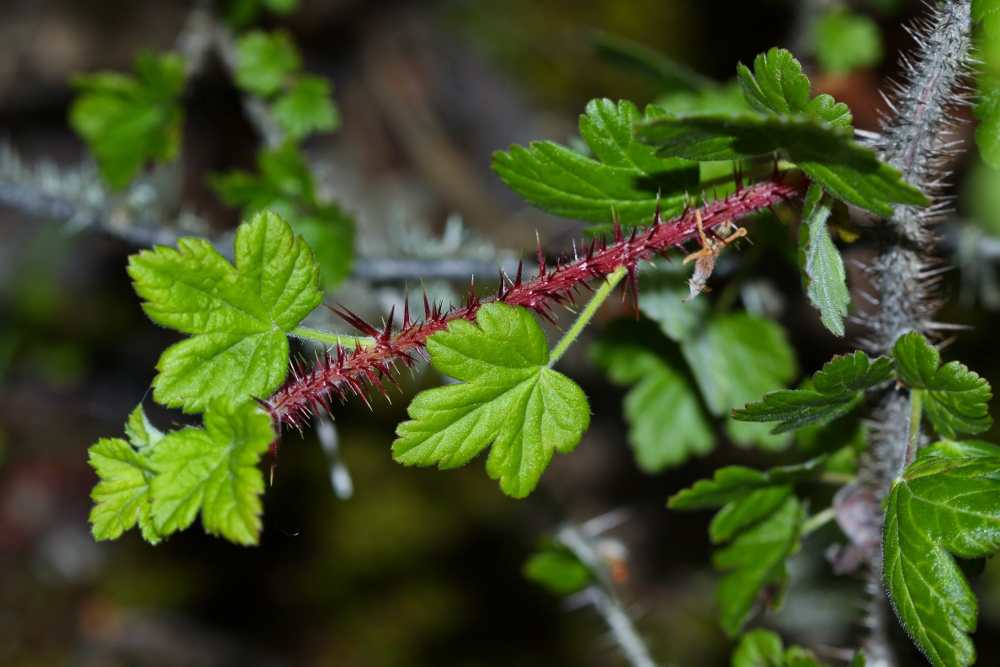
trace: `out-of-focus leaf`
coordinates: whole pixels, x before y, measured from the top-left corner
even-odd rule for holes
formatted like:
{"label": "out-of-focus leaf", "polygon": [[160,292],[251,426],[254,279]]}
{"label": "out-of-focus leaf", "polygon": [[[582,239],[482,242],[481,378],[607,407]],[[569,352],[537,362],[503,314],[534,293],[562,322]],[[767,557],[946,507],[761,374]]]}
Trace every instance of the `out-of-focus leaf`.
{"label": "out-of-focus leaf", "polygon": [[826,12],[817,19],[813,29],[817,63],[825,73],[838,74],[857,69],[876,66],[881,62],[883,55],[881,35],[878,24],[869,17],[862,14],[851,13],[842,6]]}
{"label": "out-of-focus leaf", "polygon": [[301,58],[294,42],[288,33],[278,30],[269,34],[259,30],[253,30],[240,37],[237,43],[237,64],[234,74],[236,84],[242,89],[255,95],[270,98],[281,91],[288,77],[297,72],[301,66]]}
{"label": "out-of-focus leaf", "polygon": [[85,139],[96,158],[102,175],[113,188],[122,188],[130,182],[148,160],[168,161],[175,158],[179,151],[183,113],[178,101],[186,79],[185,64],[181,55],[171,53],[159,54],[144,52],[136,57],[134,77],[107,72],[74,77],[73,84],[80,94],[69,109],[69,121],[76,132]]}
{"label": "out-of-focus leaf", "polygon": [[291,89],[276,100],[272,108],[273,117],[279,128],[291,139],[298,141],[315,132],[334,131],[339,123],[339,114],[331,99],[331,91],[329,83],[320,77],[308,76],[300,76]]}

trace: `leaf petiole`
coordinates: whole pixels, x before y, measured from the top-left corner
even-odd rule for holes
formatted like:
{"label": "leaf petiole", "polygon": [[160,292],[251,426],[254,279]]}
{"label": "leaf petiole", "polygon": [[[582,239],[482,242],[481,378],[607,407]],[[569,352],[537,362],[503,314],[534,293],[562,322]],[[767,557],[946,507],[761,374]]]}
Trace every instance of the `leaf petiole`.
{"label": "leaf petiole", "polygon": [[370,337],[362,337],[345,335],[322,331],[306,327],[298,326],[287,333],[292,336],[306,340],[310,340],[330,345],[339,345],[347,349],[364,348],[374,347],[374,340]]}
{"label": "leaf petiole", "polygon": [[909,431],[907,441],[907,446],[899,473],[901,475],[914,460],[916,455],[919,444],[921,415],[924,390],[916,388],[911,388],[910,392],[911,412],[909,423]]}
{"label": "leaf petiole", "polygon": [[596,291],[593,297],[586,307],[580,314],[572,326],[551,352],[548,368],[552,368],[578,336],[591,319],[597,310],[611,293],[618,283],[629,272],[625,266],[621,266],[610,274],[604,282]]}
{"label": "leaf petiole", "polygon": [[815,514],[804,521],[801,528],[801,536],[804,537],[825,525],[836,518],[836,512],[835,508],[831,506],[824,510]]}

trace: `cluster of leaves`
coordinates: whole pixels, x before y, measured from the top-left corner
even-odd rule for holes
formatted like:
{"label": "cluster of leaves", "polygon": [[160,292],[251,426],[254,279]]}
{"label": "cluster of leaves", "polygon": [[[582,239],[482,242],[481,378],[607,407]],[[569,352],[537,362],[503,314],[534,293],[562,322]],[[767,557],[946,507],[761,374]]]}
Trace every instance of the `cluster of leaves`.
{"label": "cluster of leaves", "polygon": [[[272,119],[287,140],[280,146],[261,150],[257,159],[259,175],[237,170],[208,179],[228,205],[242,208],[246,220],[265,208],[280,212],[308,241],[322,267],[323,284],[331,290],[349,275],[353,258],[354,221],[340,206],[318,196],[315,179],[297,144],[314,132],[336,130],[339,118],[328,81],[301,72],[301,56],[289,33],[279,30],[269,34],[258,30],[246,33],[237,40],[237,61],[233,75],[237,87],[268,102]],[[87,141],[107,182],[116,189],[128,185],[149,160],[169,161],[177,157],[181,143],[183,112],[179,100],[187,79],[187,65],[181,55],[144,53],[136,58],[134,77],[108,72],[77,76],[73,82],[80,93],[70,109],[70,125]],[[297,6],[297,0],[237,0],[229,7],[230,19],[239,26],[262,9],[285,14]]]}
{"label": "cluster of leaves", "polygon": [[101,480],[91,493],[95,504],[90,516],[94,537],[99,540],[117,538],[126,530],[138,525],[144,538],[154,544],[173,533],[191,525],[200,511],[205,531],[242,544],[256,544],[260,538],[262,505],[259,497],[265,488],[258,461],[276,437],[269,416],[250,401],[237,405],[228,398],[215,398],[205,408],[203,429],[190,427],[163,434],[150,424],[140,406],[132,413],[126,426],[127,441],[119,438],[101,440],[90,448],[90,461]]}
{"label": "cluster of leaves", "polygon": [[799,550],[799,540],[805,515],[803,503],[792,494],[794,484],[815,477],[822,468],[823,459],[817,459],[801,465],[773,469],[764,473],[740,466],[719,469],[712,480],[703,480],[672,497],[669,502],[671,509],[686,510],[721,507],[710,525],[710,537],[714,544],[729,543],[716,552],[713,559],[717,568],[729,572],[720,583],[717,593],[723,629],[732,636],[737,635],[754,614],[757,607],[779,609],[788,580],[786,560]]}
{"label": "cluster of leaves", "polygon": [[[675,273],[662,272],[649,278],[653,285],[645,287],[639,309],[650,319],[636,323],[623,320],[612,324],[590,351],[594,361],[607,371],[613,383],[633,386],[623,400],[624,416],[629,425],[628,438],[640,467],[651,474],[683,463],[692,455],[706,455],[716,445],[715,418],[727,416],[732,408],[774,386],[784,386],[793,379],[796,368],[794,353],[780,325],[773,320],[744,312],[714,313],[703,299],[682,304],[681,298],[687,292]],[[724,428],[729,438],[743,446],[755,445],[774,450],[786,447],[789,437],[769,435],[766,428],[725,419]]]}
{"label": "cluster of leaves", "polygon": [[497,151],[493,158],[493,169],[506,184],[533,205],[546,212],[568,218],[609,225],[616,220],[626,225],[652,222],[658,206],[662,216],[671,217],[683,210],[688,200],[687,193],[699,185],[699,172],[696,164],[681,159],[657,157],[632,134],[635,122],[664,115],[667,111],[650,105],[642,114],[630,101],[614,102],[605,99],[591,101],[580,119],[580,134],[593,156],[589,157],[567,147],[550,142],[533,142],[528,147],[514,146],[507,152]]}
{"label": "cluster of leaves", "polygon": [[315,179],[299,148],[295,143],[289,141],[277,148],[260,150],[257,157],[258,174],[235,170],[223,175],[209,177],[209,183],[229,206],[242,207],[244,218],[248,219],[258,211],[269,210],[277,212],[292,225],[295,231],[306,239],[322,269],[321,275],[324,287],[332,290],[349,275],[352,263],[355,231],[353,219],[336,203],[323,200],[318,194]]}
{"label": "cluster of leaves", "polygon": [[974,434],[987,430],[993,422],[988,414],[987,402],[992,396],[988,382],[958,362],[952,361],[940,367],[940,353],[920,334],[914,332],[901,337],[893,348],[892,358],[882,357],[872,360],[862,351],[841,357],[836,357],[813,376],[811,389],[781,390],[766,394],[760,401],[747,404],[744,409],[733,410],[733,418],[743,421],[780,422],[772,431],[777,433],[827,423],[845,414],[861,402],[864,391],[894,377],[909,387],[914,403],[942,436],[952,438],[959,432]]}
{"label": "cluster of leaves", "polygon": [[[778,324],[746,313],[710,312],[704,300],[682,307],[683,285],[666,272],[641,305],[650,322],[612,327],[593,355],[618,383],[635,385],[624,399],[631,440],[641,466],[654,472],[712,448],[714,418],[756,395],[725,427],[734,442],[779,447],[788,443],[787,431],[823,426],[857,408],[867,391],[893,378],[910,389],[917,424],[923,415],[945,440],[924,452],[899,475],[886,504],[885,580],[904,626],[936,666],[970,664],[975,655],[967,635],[975,626],[975,600],[950,553],[969,560],[992,555],[1000,543],[996,482],[1000,480],[1000,448],[977,442],[954,443],[957,433],[979,433],[989,428],[989,385],[958,363],[941,364],[938,353],[919,333],[902,337],[889,356],[872,360],[861,352],[831,360],[805,388],[763,393],[794,378],[794,357]],[[275,437],[270,416],[252,401],[267,398],[286,378],[289,335],[320,302],[320,268],[309,245],[276,213],[265,212],[238,229],[232,265],[205,240],[181,239],[177,249],[158,247],[131,257],[129,272],[151,320],[191,336],[163,352],[153,384],[155,401],[204,416],[204,426],[159,433],[138,408],[125,428],[128,439],[103,439],[91,448],[91,462],[100,476],[92,519],[97,539],[112,539],[135,525],[153,543],[191,524],[200,511],[205,530],[248,545],[259,540],[262,482],[258,459]],[[681,114],[601,100],[590,103],[579,128],[593,158],[546,141],[495,155],[494,168],[505,182],[542,210],[595,223],[639,223],[680,211],[702,176],[697,161],[739,161],[778,153],[810,176],[799,245],[805,291],[829,329],[841,336],[848,303],[843,263],[827,228],[843,219],[846,202],[885,216],[893,203],[923,204],[926,198],[852,139],[849,110],[825,94],[814,98],[797,60],[775,48],[737,72],[743,99],[751,112]],[[571,452],[589,425],[590,408],[580,386],[552,368],[556,358],[533,314],[495,301],[479,307],[474,322],[457,317],[426,340],[432,365],[458,382],[418,394],[398,428],[392,456],[403,464],[460,467],[489,447],[486,469],[509,496],[527,496],[556,452]],[[724,630],[736,636],[760,607],[779,607],[787,584],[787,560],[798,550],[808,513],[793,487],[823,474],[827,458],[761,472],[733,465],[671,498],[672,509],[720,508],[709,528],[717,567],[726,572],[718,592]],[[143,56],[135,79],[100,74],[79,85],[86,91],[74,109],[77,124],[94,145],[123,140],[106,126],[112,108],[143,141],[114,171],[127,182],[146,159],[166,156],[164,136],[180,131],[176,96],[183,86],[183,63],[171,57]],[[318,255],[329,254],[328,285],[344,276],[352,225],[340,210],[319,200],[314,179],[293,140],[259,155],[259,177],[238,171],[213,180],[225,200],[248,211],[271,207],[293,219],[298,231],[337,229],[333,239],[313,235]],[[292,140],[335,123],[328,89],[299,74],[300,57],[286,34],[253,32],[240,39],[237,82],[244,90],[272,101],[275,117]],[[592,574],[565,549],[549,548],[528,563],[527,575],[562,593],[588,586]],[[815,657],[795,647],[785,650],[776,636],[751,632],[738,649],[733,664],[818,666]],[[763,422],[779,422],[768,436]]]}
{"label": "cluster of leaves", "polygon": [[291,36],[286,31],[278,30],[268,33],[254,29],[241,36],[237,43],[237,64],[233,75],[238,88],[270,102],[272,116],[279,129],[292,140],[300,141],[316,131],[334,131],[339,123],[339,115],[332,101],[330,84],[326,79],[301,73],[301,56]]}
{"label": "cluster of leaves", "polygon": [[136,57],[133,77],[109,71],[76,76],[72,83],[80,93],[71,106],[69,113],[70,124],[85,141],[96,158],[101,174],[113,188],[121,188],[128,184],[149,160],[171,161],[177,156],[180,145],[183,114],[179,101],[186,79],[186,64],[181,56],[170,53],[158,54],[143,52]]}
{"label": "cluster of leaves", "polygon": [[153,383],[156,402],[192,413],[203,413],[204,429],[189,427],[163,434],[150,425],[140,406],[126,424],[127,439],[102,439],[90,449],[91,462],[101,480],[92,494],[96,504],[91,516],[96,539],[113,539],[138,523],[144,538],[153,543],[190,525],[200,510],[205,530],[241,544],[258,542],[263,481],[258,465],[259,459],[276,437],[270,418],[252,399],[269,396],[285,378],[289,356],[288,335],[320,302],[319,269],[307,244],[277,215],[266,211],[240,227],[235,240],[235,266],[222,257],[205,239],[181,238],[177,249],[162,246],[131,256],[129,271],[146,313],[154,321],[192,336],[168,348],[161,356]]}
{"label": "cluster of leaves", "polygon": [[[1000,447],[979,441],[954,441],[959,433],[978,434],[992,426],[987,404],[992,396],[988,382],[956,361],[941,365],[939,352],[916,332],[899,338],[891,356],[871,360],[862,352],[835,358],[813,377],[811,388],[773,392],[733,413],[737,420],[779,422],[774,431],[781,432],[824,424],[848,413],[862,401],[864,391],[893,378],[909,388],[914,413],[911,428],[917,428],[924,417],[944,439],[919,453],[894,482],[885,506],[883,569],[886,586],[902,625],[935,667],[968,666],[975,661],[975,652],[967,633],[975,630],[977,605],[960,566],[951,556],[980,560],[997,552],[1000,542]],[[792,554],[802,519],[779,503],[791,504],[786,468],[760,473],[740,468],[720,469],[713,481],[704,481],[670,499],[673,509],[690,509],[726,504],[713,521],[710,533],[715,543],[732,537],[729,526],[743,521],[748,513],[767,539],[755,534],[729,560],[725,556],[738,542],[739,536],[715,558],[720,569],[773,567],[767,571],[771,578],[738,570],[724,579],[718,590],[724,628],[736,633],[752,609],[746,605],[770,585],[784,586],[784,559]],[[909,437],[915,447],[919,429]],[[778,569],[779,548],[784,550]],[[811,468],[807,464],[791,474]]]}

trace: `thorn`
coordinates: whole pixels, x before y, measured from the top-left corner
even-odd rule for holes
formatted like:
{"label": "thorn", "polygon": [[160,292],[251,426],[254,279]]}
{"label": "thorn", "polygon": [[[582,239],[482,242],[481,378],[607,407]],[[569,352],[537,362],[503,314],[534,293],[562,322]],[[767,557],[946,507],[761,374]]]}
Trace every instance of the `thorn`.
{"label": "thorn", "polygon": [[432,314],[428,299],[425,285],[422,278],[421,283],[423,297],[423,301],[425,312],[425,321],[429,321],[431,318],[431,314]]}
{"label": "thorn", "polygon": [[638,282],[636,265],[632,264],[628,269],[629,287],[631,288],[633,305],[636,321],[638,321],[640,317],[640,313],[638,303]]}
{"label": "thorn", "polygon": [[385,323],[385,327],[378,340],[382,343],[387,343],[391,337],[395,306],[394,304],[390,310],[388,317]]}
{"label": "thorn", "polygon": [[469,296],[468,305],[472,305],[475,301],[475,299],[474,274],[471,278],[470,283]]}
{"label": "thorn", "polygon": [[409,305],[408,284],[405,284],[404,289],[404,311],[402,329],[408,329],[411,324],[410,318]]}
{"label": "thorn", "polygon": [[515,281],[514,286],[515,288],[520,287],[522,283],[523,265],[523,253],[520,259],[519,258],[519,263]]}
{"label": "thorn", "polygon": [[543,276],[546,272],[544,256],[540,240],[540,237],[536,229],[536,234],[537,254],[539,265],[539,276]]}

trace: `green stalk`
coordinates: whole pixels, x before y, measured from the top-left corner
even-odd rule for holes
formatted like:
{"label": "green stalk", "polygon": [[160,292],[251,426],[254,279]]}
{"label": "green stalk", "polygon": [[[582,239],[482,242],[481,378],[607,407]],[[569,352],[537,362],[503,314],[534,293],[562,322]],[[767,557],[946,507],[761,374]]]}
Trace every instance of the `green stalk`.
{"label": "green stalk", "polygon": [[625,266],[621,266],[608,276],[605,282],[598,288],[593,297],[586,307],[580,314],[574,323],[552,351],[550,357],[549,368],[553,367],[569,347],[576,339],[602,304],[620,281],[628,272]]}
{"label": "green stalk", "polygon": [[836,518],[836,509],[832,506],[810,517],[802,523],[801,532],[801,536],[805,537]]}
{"label": "green stalk", "polygon": [[902,469],[898,472],[902,474],[915,458],[919,444],[920,430],[920,424],[922,412],[922,398],[924,390],[920,389],[911,388],[910,394],[911,410],[909,425],[909,430],[907,440],[907,445],[902,464]]}
{"label": "green stalk", "polygon": [[295,328],[289,332],[289,335],[299,338],[318,342],[329,345],[339,345],[347,349],[363,348],[372,347],[374,343],[373,339],[369,337],[364,337],[350,336],[328,332],[300,326]]}

